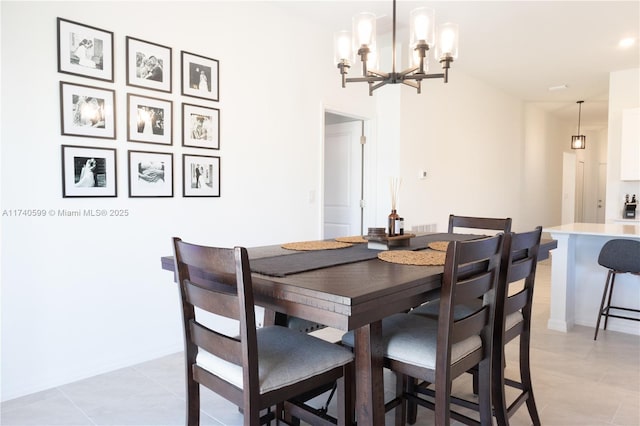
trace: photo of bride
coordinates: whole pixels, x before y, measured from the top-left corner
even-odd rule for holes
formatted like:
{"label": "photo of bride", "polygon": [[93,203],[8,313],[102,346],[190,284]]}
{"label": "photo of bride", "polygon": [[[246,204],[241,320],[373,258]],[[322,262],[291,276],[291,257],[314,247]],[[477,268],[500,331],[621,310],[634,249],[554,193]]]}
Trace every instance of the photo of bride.
{"label": "photo of bride", "polygon": [[[75,167],[75,186],[78,187],[88,188],[93,187],[106,187],[106,178],[104,173],[105,167],[104,168],[105,158],[97,158],[75,157],[74,161]],[[102,166],[98,167],[99,162]]]}
{"label": "photo of bride", "polygon": [[116,150],[112,148],[86,147],[67,145],[62,145],[62,193],[64,198],[71,197],[117,197],[116,169]]}

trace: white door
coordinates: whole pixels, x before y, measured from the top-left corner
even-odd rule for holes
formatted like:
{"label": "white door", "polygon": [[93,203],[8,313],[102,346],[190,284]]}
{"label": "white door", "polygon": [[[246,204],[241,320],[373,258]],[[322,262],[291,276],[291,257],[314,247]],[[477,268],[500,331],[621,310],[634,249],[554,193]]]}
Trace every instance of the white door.
{"label": "white door", "polygon": [[361,217],[362,209],[361,205],[362,173],[362,147],[361,143],[362,127],[362,121],[354,121],[344,123],[325,125],[324,163],[324,238],[333,238],[343,236],[361,235]]}
{"label": "white door", "polygon": [[606,194],[606,183],[607,163],[600,163],[598,170],[598,181],[597,204],[596,219],[596,223],[605,223],[605,216]]}
{"label": "white door", "polygon": [[579,223],[584,222],[584,192],[585,188],[584,181],[584,162],[579,160],[577,164],[576,175],[575,208],[575,215],[574,222]]}

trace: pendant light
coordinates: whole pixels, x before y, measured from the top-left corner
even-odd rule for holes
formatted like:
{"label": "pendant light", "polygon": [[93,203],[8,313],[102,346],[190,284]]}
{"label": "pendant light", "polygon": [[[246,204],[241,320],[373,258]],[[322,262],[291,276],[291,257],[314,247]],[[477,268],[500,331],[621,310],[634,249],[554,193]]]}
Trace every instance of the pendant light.
{"label": "pendant light", "polygon": [[571,148],[574,149],[585,149],[586,143],[586,136],[580,134],[581,107],[584,101],[581,100],[576,102],[579,104],[578,132],[578,135],[573,135],[571,139]]}

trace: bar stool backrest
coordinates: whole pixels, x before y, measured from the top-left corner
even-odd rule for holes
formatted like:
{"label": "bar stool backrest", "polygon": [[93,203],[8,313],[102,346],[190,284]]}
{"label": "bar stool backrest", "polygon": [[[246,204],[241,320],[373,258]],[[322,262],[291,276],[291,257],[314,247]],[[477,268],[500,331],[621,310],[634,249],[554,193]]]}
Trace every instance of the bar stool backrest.
{"label": "bar stool backrest", "polygon": [[598,262],[601,266],[611,269],[617,272],[640,274],[640,241],[625,239],[613,239],[606,242],[602,248],[599,255]]}

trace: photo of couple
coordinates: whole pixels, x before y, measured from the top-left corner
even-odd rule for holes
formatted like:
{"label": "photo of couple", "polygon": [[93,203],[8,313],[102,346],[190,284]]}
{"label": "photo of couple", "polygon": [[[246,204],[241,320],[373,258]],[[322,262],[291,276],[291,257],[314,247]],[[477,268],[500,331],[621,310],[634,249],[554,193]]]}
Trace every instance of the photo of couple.
{"label": "photo of couple", "polygon": [[70,43],[71,48],[70,55],[70,60],[72,64],[76,64],[88,68],[99,69],[103,69],[103,53],[102,48],[103,44],[102,40],[83,36],[82,34],[76,33],[70,33],[71,38]]}
{"label": "photo of couple", "polygon": [[145,53],[141,52],[136,52],[136,76],[141,79],[154,80],[152,81],[163,82],[163,60],[151,55],[147,57]]}
{"label": "photo of couple", "polygon": [[75,186],[80,188],[101,187],[106,187],[105,158],[99,158],[75,157],[74,160],[75,182]]}

